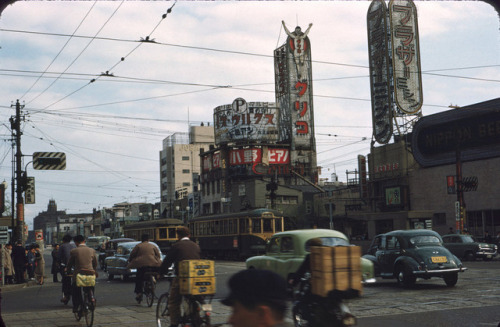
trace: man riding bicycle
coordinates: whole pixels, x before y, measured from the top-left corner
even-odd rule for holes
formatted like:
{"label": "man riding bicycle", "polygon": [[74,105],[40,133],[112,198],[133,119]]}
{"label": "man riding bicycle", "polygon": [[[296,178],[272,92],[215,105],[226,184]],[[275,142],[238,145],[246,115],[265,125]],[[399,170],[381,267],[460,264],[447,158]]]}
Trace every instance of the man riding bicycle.
{"label": "man riding bicycle", "polygon": [[[69,273],[74,266],[74,270],[72,280],[72,294],[73,312],[77,312],[82,298],[81,292],[81,288],[76,285],[76,277],[78,273],[85,274],[93,273],[97,276],[97,259],[95,250],[86,246],[84,236],[78,234],[74,239],[76,247],[70,251],[70,257],[67,265],[66,270]],[[95,290],[92,286],[92,292]]]}
{"label": "man riding bicycle", "polygon": [[172,245],[161,265],[161,273],[166,274],[173,263],[176,276],[172,282],[168,302],[171,322],[171,326],[177,327],[180,321],[181,312],[180,309],[180,305],[182,300],[182,296],[180,293],[180,288],[178,276],[179,262],[185,260],[198,259],[199,261],[201,251],[199,245],[189,239],[190,233],[189,229],[186,227],[180,227],[176,230],[178,241]]}
{"label": "man riding bicycle", "polygon": [[158,271],[161,264],[161,256],[160,252],[157,247],[150,243],[149,242],[149,235],[144,233],[141,237],[141,243],[137,244],[131,252],[129,259],[129,263],[127,267],[129,269],[133,268],[137,268],[135,287],[134,291],[136,295],[136,301],[141,302],[143,293],[145,273],[149,271]]}

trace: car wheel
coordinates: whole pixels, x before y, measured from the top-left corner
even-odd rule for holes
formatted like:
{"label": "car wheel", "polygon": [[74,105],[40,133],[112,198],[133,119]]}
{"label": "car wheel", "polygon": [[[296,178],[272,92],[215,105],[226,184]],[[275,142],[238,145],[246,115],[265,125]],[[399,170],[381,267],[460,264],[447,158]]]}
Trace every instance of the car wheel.
{"label": "car wheel", "polygon": [[458,273],[452,273],[444,276],[443,278],[445,282],[448,287],[452,287],[455,286],[458,280]]}
{"label": "car wheel", "polygon": [[107,273],[108,280],[110,281],[114,279],[114,275],[109,273]]}
{"label": "car wheel", "polygon": [[396,269],[396,276],[398,284],[401,285],[405,287],[410,287],[414,285],[416,281],[416,277],[412,274],[411,270],[405,265],[399,265]]}

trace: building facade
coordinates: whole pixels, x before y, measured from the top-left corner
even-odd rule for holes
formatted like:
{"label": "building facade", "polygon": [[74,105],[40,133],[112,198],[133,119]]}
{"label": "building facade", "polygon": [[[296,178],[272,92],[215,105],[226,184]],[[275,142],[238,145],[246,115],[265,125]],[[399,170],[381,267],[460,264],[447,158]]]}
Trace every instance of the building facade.
{"label": "building facade", "polygon": [[163,140],[163,146],[160,152],[160,186],[161,194],[160,217],[173,217],[174,210],[176,212],[176,200],[185,199],[196,190],[198,177],[200,170],[200,158],[199,154],[201,149],[207,149],[214,144],[214,130],[212,126],[203,124],[200,126],[189,126],[189,133],[176,133],[168,137]]}

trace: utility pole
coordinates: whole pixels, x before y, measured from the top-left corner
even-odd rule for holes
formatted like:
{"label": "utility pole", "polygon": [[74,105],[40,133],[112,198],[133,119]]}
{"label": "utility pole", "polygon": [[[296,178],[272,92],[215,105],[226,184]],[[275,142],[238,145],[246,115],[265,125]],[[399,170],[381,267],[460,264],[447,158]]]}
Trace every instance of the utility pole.
{"label": "utility pole", "polygon": [[15,105],[16,111],[16,116],[10,118],[13,139],[15,136],[16,149],[15,158],[15,162],[16,200],[14,203],[14,196],[12,199],[12,214],[14,218],[14,211],[16,214],[16,227],[12,226],[13,228],[14,240],[20,240],[22,241],[24,221],[24,203],[22,194],[24,189],[22,163],[21,140],[21,136],[22,134],[20,126],[21,118],[21,109],[25,107],[20,105],[19,100],[17,100]]}

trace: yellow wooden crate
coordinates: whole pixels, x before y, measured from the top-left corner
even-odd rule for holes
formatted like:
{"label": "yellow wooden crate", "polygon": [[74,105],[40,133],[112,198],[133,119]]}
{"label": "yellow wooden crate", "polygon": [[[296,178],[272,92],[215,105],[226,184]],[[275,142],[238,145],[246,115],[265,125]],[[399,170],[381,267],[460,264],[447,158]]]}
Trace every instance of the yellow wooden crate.
{"label": "yellow wooden crate", "polygon": [[216,294],[216,281],[215,276],[210,276],[208,277],[180,277],[179,279],[180,289],[180,293],[184,295],[190,294],[193,295],[197,295]]}
{"label": "yellow wooden crate", "polygon": [[362,292],[362,286],[361,279],[362,281],[361,271],[359,270],[338,269],[332,272],[328,272],[312,271],[312,293],[324,297],[326,297],[328,293],[333,290],[346,291],[352,289],[359,291],[360,295]]}
{"label": "yellow wooden crate", "polygon": [[339,269],[343,269],[360,270],[361,262],[361,248],[358,246],[337,246],[333,247],[311,247],[311,253],[310,257],[311,261],[311,271],[317,271],[330,272]]}
{"label": "yellow wooden crate", "polygon": [[179,263],[179,277],[210,277],[215,276],[215,271],[214,267],[215,265],[213,260],[184,260]]}

